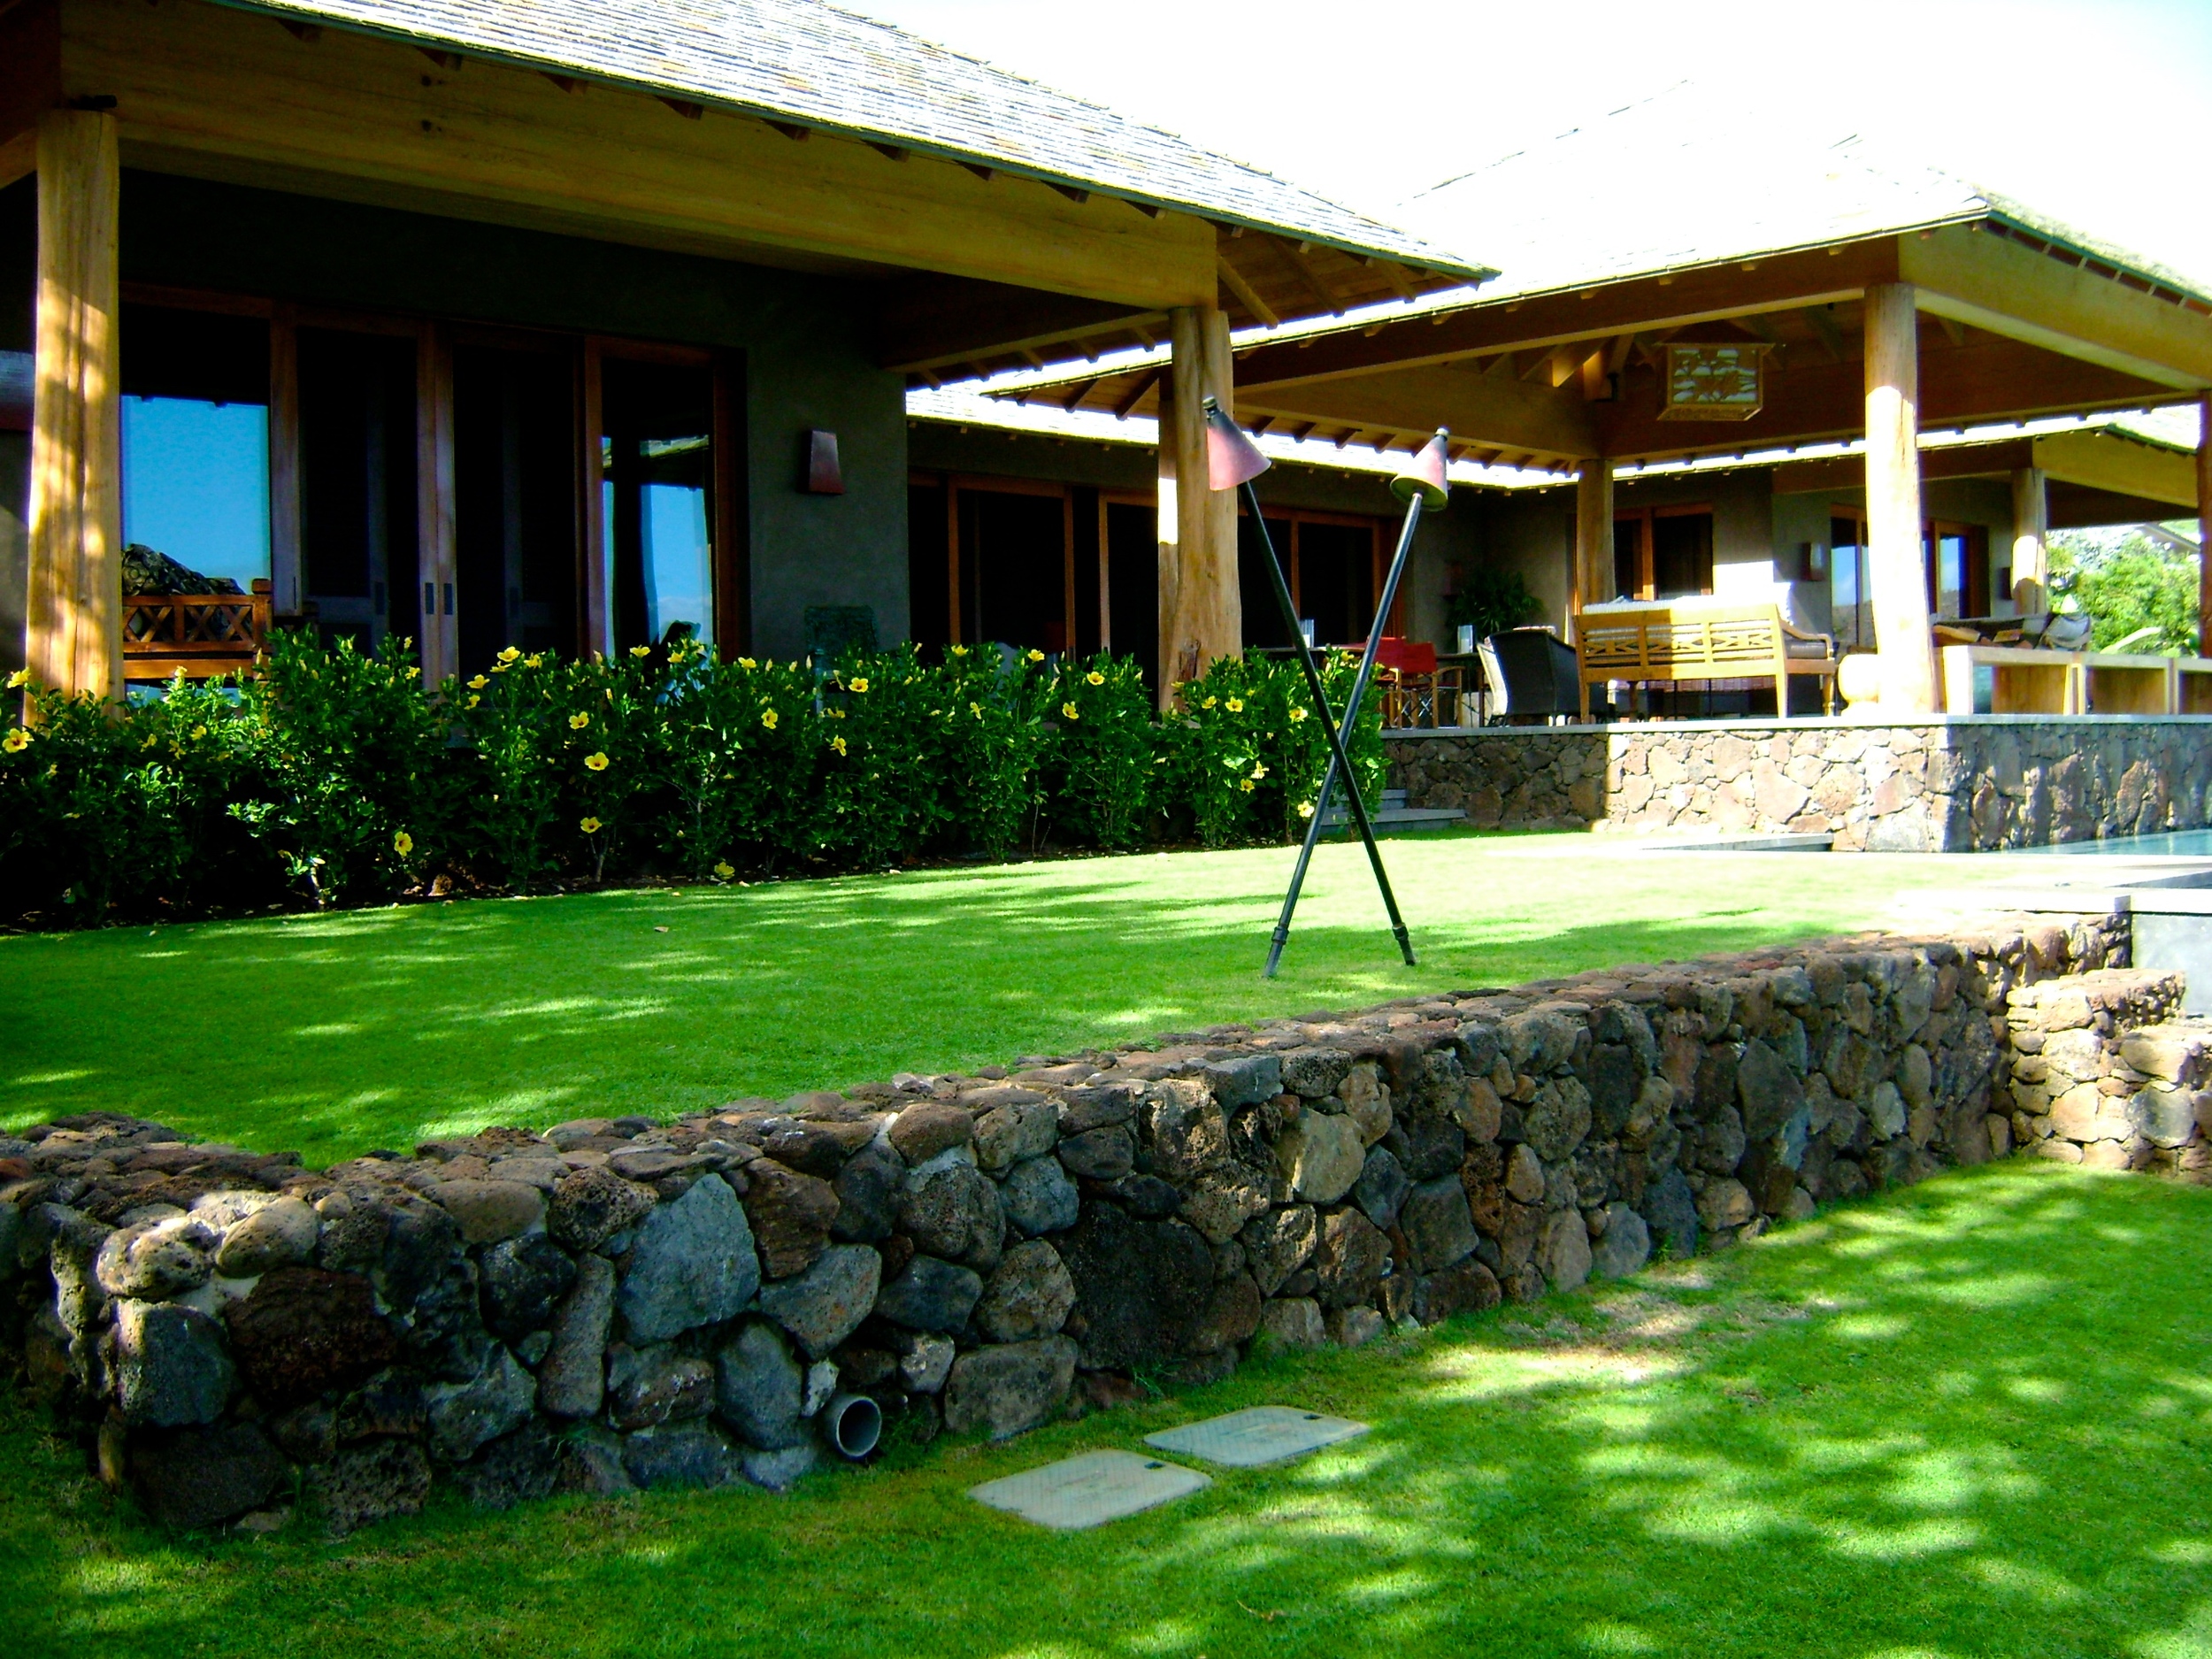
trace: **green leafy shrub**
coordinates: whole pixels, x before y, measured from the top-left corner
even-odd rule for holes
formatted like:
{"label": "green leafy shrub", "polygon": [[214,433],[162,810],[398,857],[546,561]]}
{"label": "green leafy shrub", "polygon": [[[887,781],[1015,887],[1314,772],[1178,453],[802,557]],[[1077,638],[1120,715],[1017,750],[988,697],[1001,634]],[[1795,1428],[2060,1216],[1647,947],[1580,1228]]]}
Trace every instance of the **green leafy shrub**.
{"label": "green leafy shrub", "polygon": [[[655,872],[728,880],[744,872],[879,868],[933,853],[1006,855],[1029,840],[1125,851],[1160,832],[1218,845],[1294,837],[1309,820],[1327,747],[1298,665],[1279,658],[1225,659],[1180,693],[1174,716],[1157,717],[1135,663],[1107,655],[1049,663],[1040,651],[951,648],[933,663],[911,647],[846,652],[833,666],[722,657],[703,644],[580,662],[508,649],[487,671],[426,695],[403,643],[376,656],[284,632],[245,686],[179,681],[121,707],[38,692],[30,725],[0,740],[0,909],[81,918],[263,905],[285,894],[321,905],[368,902],[446,874],[510,888]],[[1360,784],[1371,794],[1383,776],[1377,699],[1371,695],[1355,744]],[[1340,654],[1326,664],[1333,696],[1348,695],[1353,661]]]}
{"label": "green leafy shrub", "polygon": [[445,827],[455,780],[447,760],[446,718],[424,694],[406,641],[389,641],[380,654],[364,657],[348,639],[326,649],[308,634],[273,633],[260,672],[244,687],[245,713],[255,725],[260,793],[230,809],[273,846],[288,878],[319,905],[385,896],[416,881],[420,871],[449,856]]}
{"label": "green leafy shrub", "polygon": [[1063,660],[1045,697],[1042,795],[1051,803],[1053,825],[1070,842],[1122,852],[1142,845],[1150,821],[1158,745],[1152,702],[1136,661],[1102,653],[1086,661]]}

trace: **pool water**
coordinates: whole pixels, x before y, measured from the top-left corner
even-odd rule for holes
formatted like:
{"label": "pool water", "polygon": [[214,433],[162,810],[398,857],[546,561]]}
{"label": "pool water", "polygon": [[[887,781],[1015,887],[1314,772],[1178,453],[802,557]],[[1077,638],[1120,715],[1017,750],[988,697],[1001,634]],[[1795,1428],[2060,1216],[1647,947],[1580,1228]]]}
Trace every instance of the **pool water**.
{"label": "pool water", "polygon": [[2024,850],[2043,855],[2073,855],[2149,857],[2168,856],[2212,856],[2212,829],[2199,829],[2061,843]]}

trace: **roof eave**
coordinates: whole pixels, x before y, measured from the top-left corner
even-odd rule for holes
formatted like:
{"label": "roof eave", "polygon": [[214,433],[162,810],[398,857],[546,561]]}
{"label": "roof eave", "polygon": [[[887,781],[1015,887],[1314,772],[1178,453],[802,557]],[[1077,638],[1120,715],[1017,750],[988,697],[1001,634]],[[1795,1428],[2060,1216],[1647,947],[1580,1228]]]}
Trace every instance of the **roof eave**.
{"label": "roof eave", "polygon": [[1120,200],[1141,209],[1184,213],[1213,222],[1296,238],[1356,257],[1382,259],[1479,285],[1500,275],[1494,269],[1379,245],[1363,245],[1303,227],[1243,217],[1217,208],[1138,192],[984,153],[942,145],[892,129],[864,127],[824,119],[816,114],[719,96],[684,85],[614,76],[557,58],[503,51],[431,31],[373,27],[285,0],[211,0],[218,5],[285,21],[311,21],[317,27],[427,49],[434,48],[507,67],[661,97],[765,121],[780,121],[855,142],[891,146],[914,155],[1022,178],[1060,189],[1072,189]]}

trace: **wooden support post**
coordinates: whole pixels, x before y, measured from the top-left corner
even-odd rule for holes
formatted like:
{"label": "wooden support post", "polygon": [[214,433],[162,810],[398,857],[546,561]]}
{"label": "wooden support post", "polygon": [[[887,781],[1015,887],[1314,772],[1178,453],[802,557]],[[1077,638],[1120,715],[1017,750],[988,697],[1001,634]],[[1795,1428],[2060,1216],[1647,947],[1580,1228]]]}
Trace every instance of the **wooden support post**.
{"label": "wooden support post", "polygon": [[1610,460],[1601,457],[1584,462],[1578,472],[1575,534],[1576,555],[1574,603],[1578,613],[1583,605],[1603,603],[1616,596],[1613,541],[1613,473]]}
{"label": "wooden support post", "polygon": [[1904,718],[1934,712],[1938,706],[1924,552],[1917,438],[1917,347],[1916,292],[1909,284],[1874,284],[1865,291],[1866,494],[1869,530],[1869,580],[1881,672],[1879,704],[1886,715]]}
{"label": "wooden support post", "polygon": [[2200,562],[2200,622],[2198,655],[2208,655],[2207,645],[2212,645],[2212,392],[2200,398],[2200,434],[2196,457],[2195,477],[2199,523]]}
{"label": "wooden support post", "polygon": [[68,692],[119,699],[122,694],[119,220],[119,173],[116,120],[112,113],[57,110],[42,116],[37,136],[37,274],[26,662],[35,682]]}
{"label": "wooden support post", "polygon": [[300,440],[296,309],[281,303],[273,309],[270,322],[270,386],[268,430],[271,545],[272,611],[279,618],[296,617],[301,611],[302,527],[300,476]]}
{"label": "wooden support post", "polygon": [[1210,392],[1233,414],[1233,364],[1226,319],[1211,306],[1179,308],[1171,312],[1171,364],[1161,384],[1157,510],[1159,548],[1159,695],[1162,708],[1171,705],[1175,684],[1199,677],[1213,659],[1241,651],[1241,617],[1237,575],[1235,492],[1208,489],[1203,399]]}
{"label": "wooden support post", "polygon": [[443,326],[427,325],[419,337],[418,357],[419,584],[421,589],[421,635],[419,644],[424,684],[434,687],[458,671],[457,584],[454,455],[454,389],[451,345]]}
{"label": "wooden support post", "polygon": [[[2014,592],[2023,581],[2032,580],[2041,588],[2047,587],[2047,558],[2046,543],[2048,529],[2047,473],[2039,467],[2016,468],[2011,476],[2014,526],[2010,575]],[[2011,597],[2008,593],[1993,595],[2000,599]]]}

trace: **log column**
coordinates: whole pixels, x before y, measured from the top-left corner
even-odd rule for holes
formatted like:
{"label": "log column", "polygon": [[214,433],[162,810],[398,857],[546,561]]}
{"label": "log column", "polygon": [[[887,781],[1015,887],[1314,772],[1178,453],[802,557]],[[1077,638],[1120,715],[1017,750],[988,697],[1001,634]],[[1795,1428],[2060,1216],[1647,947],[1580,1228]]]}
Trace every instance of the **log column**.
{"label": "log column", "polygon": [[1880,667],[1879,704],[1886,717],[1932,713],[1938,707],[1926,576],[1917,441],[1917,344],[1916,293],[1909,284],[1880,284],[1867,288],[1865,301],[1866,493],[1869,526],[1869,580]]}
{"label": "log column", "polygon": [[1585,605],[1605,603],[1617,595],[1613,541],[1614,482],[1611,461],[1602,457],[1584,462],[1578,470],[1576,492],[1574,609],[1578,611]]}
{"label": "log column", "polygon": [[35,681],[68,692],[119,699],[122,694],[120,430],[118,333],[119,183],[116,120],[111,113],[58,110],[42,116],[37,136],[37,269],[35,359],[31,468],[27,663]]}
{"label": "log column", "polygon": [[1236,493],[1208,488],[1202,399],[1210,392],[1233,414],[1233,365],[1226,319],[1216,307],[1179,307],[1171,312],[1171,364],[1161,387],[1158,446],[1159,635],[1160,704],[1171,705],[1175,683],[1195,678],[1217,657],[1238,654],[1243,643],[1237,571]]}
{"label": "log column", "polygon": [[2212,643],[2212,392],[2200,398],[2200,434],[2196,457],[2195,478],[2199,522],[2200,563],[2200,622],[2198,655],[2212,655],[2206,648]]}
{"label": "log column", "polygon": [[2030,467],[2015,470],[2011,476],[2014,526],[2011,569],[2012,586],[2016,592],[2024,580],[2032,580],[2041,588],[2047,588],[2047,539],[2048,531],[2047,479],[2042,468]]}

